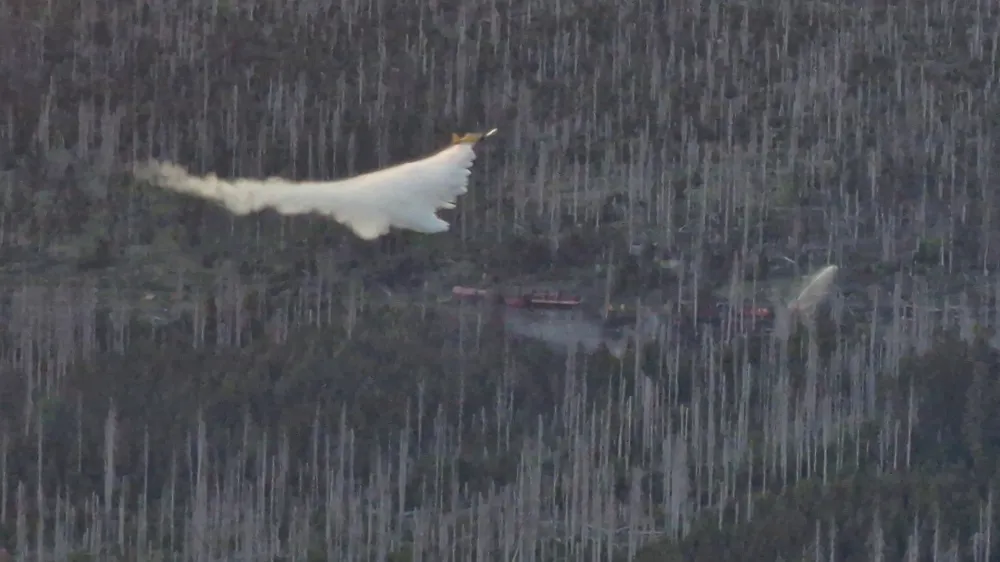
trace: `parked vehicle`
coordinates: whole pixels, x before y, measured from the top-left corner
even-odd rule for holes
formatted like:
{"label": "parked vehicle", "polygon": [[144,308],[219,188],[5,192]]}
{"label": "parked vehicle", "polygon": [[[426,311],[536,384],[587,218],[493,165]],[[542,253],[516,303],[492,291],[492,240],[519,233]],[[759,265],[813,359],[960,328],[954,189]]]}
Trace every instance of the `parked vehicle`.
{"label": "parked vehicle", "polygon": [[503,304],[510,307],[517,308],[552,309],[570,309],[579,306],[584,301],[580,296],[568,295],[560,292],[538,291],[508,295],[493,290],[461,286],[455,286],[452,290],[452,294],[455,298],[474,300],[485,300]]}

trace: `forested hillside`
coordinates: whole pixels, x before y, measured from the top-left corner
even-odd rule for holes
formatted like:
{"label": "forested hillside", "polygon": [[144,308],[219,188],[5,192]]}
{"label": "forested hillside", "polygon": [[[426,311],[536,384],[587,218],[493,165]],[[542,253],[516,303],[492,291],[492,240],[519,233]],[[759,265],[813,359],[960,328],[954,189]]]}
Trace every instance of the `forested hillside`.
{"label": "forested hillside", "polygon": [[[24,560],[550,561],[563,560],[991,560],[1000,440],[996,277],[1000,232],[997,218],[1000,8],[988,1],[856,2],[490,0],[421,2],[276,0],[7,1],[0,8],[0,417],[0,544]],[[129,165],[152,156],[225,177],[337,178],[434,152],[454,133],[494,128],[501,134],[480,146],[469,192],[451,213],[452,232],[431,236],[400,232],[370,244],[322,217],[232,216],[211,204],[159,190],[129,177]],[[453,284],[475,285],[486,278],[502,285],[560,285],[587,296],[590,315],[606,298],[656,304],[665,321],[651,341],[632,341],[626,352],[569,352],[511,333],[497,309],[443,302]],[[721,330],[692,334],[667,311],[705,293],[781,306],[794,279],[825,263],[839,264],[838,288],[814,318],[781,335],[730,317]],[[658,247],[655,261],[628,251],[644,244]],[[668,258],[681,265],[666,273],[657,264]]]}

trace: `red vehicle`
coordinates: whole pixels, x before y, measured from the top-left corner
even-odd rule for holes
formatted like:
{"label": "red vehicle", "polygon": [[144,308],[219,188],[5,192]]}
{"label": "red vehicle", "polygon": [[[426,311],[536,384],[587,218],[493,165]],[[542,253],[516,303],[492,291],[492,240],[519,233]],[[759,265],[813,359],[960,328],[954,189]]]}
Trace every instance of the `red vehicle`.
{"label": "red vehicle", "polygon": [[507,296],[491,290],[459,286],[455,286],[452,290],[453,297],[467,299],[494,299],[508,306],[518,308],[559,309],[567,309],[576,307],[582,303],[582,297],[555,292],[537,291]]}

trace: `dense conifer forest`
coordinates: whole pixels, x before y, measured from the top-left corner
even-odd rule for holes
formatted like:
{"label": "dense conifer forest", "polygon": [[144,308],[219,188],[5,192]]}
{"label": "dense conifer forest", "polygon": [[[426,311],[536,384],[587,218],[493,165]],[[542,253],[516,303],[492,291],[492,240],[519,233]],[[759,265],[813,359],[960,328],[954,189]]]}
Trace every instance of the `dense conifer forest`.
{"label": "dense conifer forest", "polygon": [[[21,561],[562,561],[993,560],[1000,451],[1000,312],[998,194],[1000,6],[987,0],[890,2],[757,0],[487,0],[410,2],[298,0],[8,0],[0,6],[0,326],[0,545]],[[334,221],[269,212],[236,218],[210,203],[159,190],[129,177],[129,164],[152,156],[225,177],[337,178],[421,156],[446,145],[452,132],[501,130],[481,145],[468,192],[450,214],[452,231],[432,236],[396,232],[376,243],[360,242]],[[813,315],[778,331],[730,313],[713,329],[693,331],[683,312],[698,298],[784,307],[801,276],[829,262],[840,266],[835,290]],[[588,320],[550,315],[548,333],[493,307],[446,302],[452,284],[556,287],[586,296]],[[552,339],[599,323],[607,304],[663,319],[643,338],[625,322],[615,346],[568,347]]]}

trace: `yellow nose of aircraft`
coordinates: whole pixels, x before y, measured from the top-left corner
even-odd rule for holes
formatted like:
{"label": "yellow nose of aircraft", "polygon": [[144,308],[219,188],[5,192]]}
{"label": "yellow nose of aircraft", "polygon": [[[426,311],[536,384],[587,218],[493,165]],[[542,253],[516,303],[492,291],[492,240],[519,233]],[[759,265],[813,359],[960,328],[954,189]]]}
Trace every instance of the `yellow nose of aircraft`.
{"label": "yellow nose of aircraft", "polygon": [[496,133],[497,129],[496,128],[484,133],[467,133],[460,135],[456,133],[452,133],[452,145],[463,144],[473,144]]}

